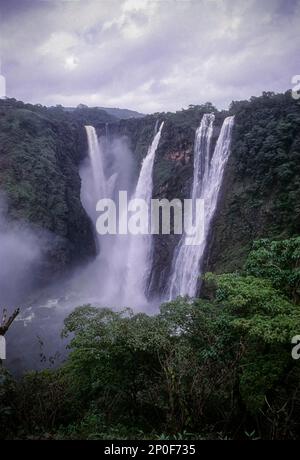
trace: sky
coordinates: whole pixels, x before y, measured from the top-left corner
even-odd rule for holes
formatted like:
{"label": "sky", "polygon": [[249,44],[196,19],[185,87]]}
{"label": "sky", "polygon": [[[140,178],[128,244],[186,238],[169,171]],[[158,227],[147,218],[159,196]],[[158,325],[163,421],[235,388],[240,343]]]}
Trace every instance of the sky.
{"label": "sky", "polygon": [[91,106],[116,107],[134,109],[144,113],[179,110],[191,104],[200,104],[209,101],[221,109],[227,108],[232,100],[248,99],[265,91],[281,92],[291,88],[291,77],[300,74],[300,0],[0,0],[0,54],[2,73],[6,77],[7,95],[27,102],[55,105],[75,106],[81,103]]}

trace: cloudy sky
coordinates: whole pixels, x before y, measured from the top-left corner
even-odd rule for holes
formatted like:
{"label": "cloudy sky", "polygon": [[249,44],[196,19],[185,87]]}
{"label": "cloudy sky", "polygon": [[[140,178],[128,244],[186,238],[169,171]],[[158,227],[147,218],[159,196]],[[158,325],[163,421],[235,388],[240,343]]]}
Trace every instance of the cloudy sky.
{"label": "cloudy sky", "polygon": [[291,87],[291,77],[300,73],[300,0],[0,0],[0,53],[3,73],[7,80],[7,95],[24,101],[52,105],[60,104],[71,106],[83,103],[93,106],[97,105],[135,109],[145,113],[157,111],[176,110],[188,105],[211,101],[220,108],[227,107],[232,100],[244,99],[259,94],[265,90],[282,91]]}

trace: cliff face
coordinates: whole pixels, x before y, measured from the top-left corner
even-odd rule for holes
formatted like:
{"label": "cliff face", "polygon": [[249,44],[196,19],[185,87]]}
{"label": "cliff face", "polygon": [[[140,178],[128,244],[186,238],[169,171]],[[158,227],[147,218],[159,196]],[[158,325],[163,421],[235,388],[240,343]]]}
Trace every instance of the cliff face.
{"label": "cliff face", "polygon": [[[225,116],[235,114],[235,119],[230,158],[226,169],[222,190],[205,257],[204,271],[214,271],[218,272],[231,271],[242,267],[254,240],[267,237],[288,237],[300,233],[300,105],[292,99],[291,93],[278,95],[267,93],[260,97],[245,101],[233,103],[229,112],[217,112],[212,106],[196,107],[174,114],[159,114],[139,120],[128,120],[120,122],[111,129],[128,137],[138,165],[146,153],[152,138],[156,121],[164,119],[165,124],[156,158],[154,170],[154,198],[189,198],[191,189],[193,172],[193,155],[195,132],[204,113],[214,109],[216,116],[213,144],[215,143]],[[153,295],[163,292],[170,272],[173,255],[179,240],[177,236],[162,236],[154,236],[154,251],[153,268],[150,290]]]}
{"label": "cliff face", "polygon": [[[164,120],[165,124],[154,164],[154,198],[181,199],[190,197],[193,173],[193,154],[195,134],[204,113],[214,111],[216,115],[213,145],[217,140],[221,126],[227,112],[219,112],[210,104],[194,106],[180,112],[156,114],[138,119],[119,120],[98,109],[83,108],[67,112],[62,107],[48,108],[9,101],[0,101],[0,189],[5,192],[8,202],[8,216],[15,220],[24,220],[51,233],[53,244],[46,251],[51,273],[58,273],[75,264],[95,255],[94,231],[80,201],[80,189],[79,164],[87,153],[87,145],[84,124],[90,124],[96,127],[99,134],[106,134],[108,129],[110,136],[126,136],[135,159],[136,177],[154,134],[156,123]],[[236,115],[232,141],[232,152],[225,173],[225,177],[205,259],[205,271],[231,271],[242,266],[253,240],[257,238],[298,235],[300,230],[300,105],[287,93],[283,95],[264,94],[262,97],[232,104],[230,114]],[[152,295],[163,292],[170,272],[174,252],[179,240],[178,236],[162,236],[154,236],[154,256],[150,291]]]}
{"label": "cliff face", "polygon": [[[210,107],[203,107],[200,109],[191,109],[190,120],[186,119],[184,124],[180,113],[175,115],[167,116],[161,141],[157,154],[157,158],[154,169],[154,198],[173,200],[178,199],[182,200],[190,198],[191,189],[193,180],[194,148],[194,144],[196,131],[200,124],[203,114],[209,111]],[[158,293],[163,294],[171,271],[174,253],[181,237],[177,235],[159,235],[154,237],[153,249],[153,269],[149,287],[150,295],[154,296]],[[217,139],[224,116],[216,112],[216,121],[213,138],[213,146]]]}
{"label": "cliff face", "polygon": [[[214,111],[216,115],[215,128],[212,141],[215,146],[226,113],[219,113],[210,103],[203,106],[193,106],[186,110],[175,113],[169,113],[157,114],[140,119],[122,120],[117,123],[109,124],[109,136],[126,136],[134,156],[136,165],[136,177],[142,161],[154,136],[155,128],[161,121],[165,122],[155,160],[153,175],[154,186],[153,197],[161,199],[165,198],[169,200],[190,198],[190,193],[193,177],[194,143],[196,130],[199,126],[204,113]],[[155,235],[153,239],[153,268],[150,281],[149,292],[152,297],[163,293],[170,273],[174,252],[180,239],[179,235]],[[99,135],[105,135],[108,127],[99,123],[97,130]]]}
{"label": "cliff face", "polygon": [[222,193],[212,231],[205,264],[205,271],[214,271],[218,272],[231,271],[241,268],[254,240],[262,238],[290,237],[300,234],[300,104],[293,100],[290,93],[279,95],[266,93],[261,97],[252,99],[248,102],[233,103],[231,111],[236,115],[232,141],[231,156],[225,174]]}
{"label": "cliff face", "polygon": [[82,261],[95,254],[95,249],[92,225],[81,204],[80,197],[80,190],[81,184],[77,166],[87,149],[84,130],[80,123],[65,117],[59,109],[57,112],[27,105],[13,101],[0,101],[0,188],[5,197],[7,204],[7,218],[18,222],[21,226],[28,221],[38,234],[41,229],[48,234],[49,245],[43,246],[44,264],[42,268],[41,279],[58,275],[72,265]]}

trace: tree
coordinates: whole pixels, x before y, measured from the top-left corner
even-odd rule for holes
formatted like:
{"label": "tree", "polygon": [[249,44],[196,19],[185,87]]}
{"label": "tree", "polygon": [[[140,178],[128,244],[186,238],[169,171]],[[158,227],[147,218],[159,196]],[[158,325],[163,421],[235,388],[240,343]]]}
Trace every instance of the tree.
{"label": "tree", "polygon": [[7,309],[3,309],[2,319],[0,323],[0,335],[4,336],[15,319],[18,315],[20,311],[20,310],[18,307],[12,314],[11,316],[7,318]]}
{"label": "tree", "polygon": [[[215,298],[220,307],[231,316],[231,327],[236,333],[236,337],[243,352],[237,366],[239,394],[248,411],[252,414],[256,414],[265,409],[267,399],[272,393],[276,392],[284,380],[295,370],[296,364],[291,357],[291,339],[300,331],[300,313],[298,307],[287,300],[285,295],[273,287],[270,280],[236,274],[216,275],[208,274],[205,279],[215,285]],[[294,410],[294,396],[288,394],[284,403],[286,410]]]}
{"label": "tree", "polygon": [[285,292],[294,303],[299,304],[300,300],[300,236],[293,238],[274,241],[267,239],[256,241],[253,245],[253,249],[248,258],[245,269],[248,273],[255,276],[269,279],[274,287]]}

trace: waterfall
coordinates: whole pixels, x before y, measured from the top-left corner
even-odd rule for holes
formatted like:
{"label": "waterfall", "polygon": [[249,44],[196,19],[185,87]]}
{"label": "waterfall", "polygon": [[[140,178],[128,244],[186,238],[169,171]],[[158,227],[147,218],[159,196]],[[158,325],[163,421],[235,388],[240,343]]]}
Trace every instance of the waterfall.
{"label": "waterfall", "polygon": [[88,143],[88,152],[90,164],[86,166],[87,174],[82,176],[82,183],[81,197],[84,207],[95,224],[96,220],[96,204],[100,198],[107,198],[108,189],[108,185],[105,174],[104,163],[104,154],[101,146],[99,142],[95,128],[92,126],[85,126]]}
{"label": "waterfall", "polygon": [[[100,251],[96,259],[89,265],[84,276],[84,288],[91,302],[118,307],[125,304],[131,307],[148,307],[145,292],[151,268],[152,240],[152,235],[142,235],[120,234],[113,235],[98,236]],[[96,204],[100,198],[113,198],[118,205],[118,194],[120,190],[127,191],[130,198],[143,199],[150,208],[152,196],[153,182],[152,178],[155,155],[160,140],[163,124],[155,131],[153,140],[143,161],[137,184],[134,193],[132,189],[132,173],[134,166],[130,151],[124,138],[114,138],[110,135],[106,124],[106,135],[99,140],[94,127],[86,126],[89,150],[89,156],[81,169],[82,187],[81,193],[83,205],[95,224],[97,219]],[[119,211],[127,213],[126,208]]]}
{"label": "waterfall", "polygon": [[234,121],[234,117],[229,117],[225,119],[212,157],[210,159],[210,149],[213,130],[213,125],[215,118],[213,114],[208,114],[203,116],[200,126],[196,133],[194,153],[194,175],[192,193],[193,210],[195,207],[195,201],[200,198],[204,199],[205,212],[204,235],[203,242],[199,245],[186,245],[186,235],[183,235],[174,256],[172,272],[169,283],[168,294],[168,299],[171,300],[179,296],[184,296],[195,297],[197,293],[197,289],[201,272],[201,268],[211,225],[217,205],[220,190],[227,161],[229,157],[230,149],[231,134]]}
{"label": "waterfall", "polygon": [[[129,235],[129,243],[126,278],[125,285],[125,293],[124,297],[127,302],[145,302],[145,294],[149,277],[151,271],[152,259],[152,235]],[[156,130],[152,143],[149,148],[147,155],[143,161],[140,173],[135,192],[133,196],[134,199],[142,199],[147,203],[149,210],[151,202],[153,187],[153,169],[156,151],[158,147],[164,123],[162,122],[158,131]]]}
{"label": "waterfall", "polygon": [[106,182],[104,170],[104,160],[103,153],[101,150],[95,128],[91,126],[87,126],[85,127],[87,134],[89,150],[89,156],[91,161],[94,183],[94,189],[97,200],[101,198],[105,198],[107,194],[106,186]]}

